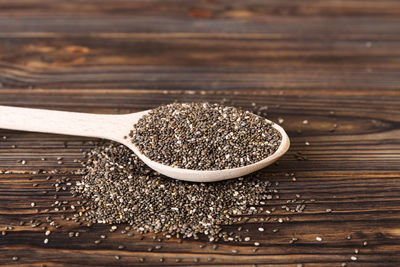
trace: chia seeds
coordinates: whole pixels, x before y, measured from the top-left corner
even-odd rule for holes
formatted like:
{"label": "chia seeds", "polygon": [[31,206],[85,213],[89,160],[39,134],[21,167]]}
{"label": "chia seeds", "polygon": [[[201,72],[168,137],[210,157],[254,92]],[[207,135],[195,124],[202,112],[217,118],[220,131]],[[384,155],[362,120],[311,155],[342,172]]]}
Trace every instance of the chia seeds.
{"label": "chia seeds", "polygon": [[[192,237],[196,239],[198,234],[204,234],[212,241],[234,239],[221,230],[223,226],[246,221],[240,216],[246,216],[258,213],[258,209],[250,209],[251,206],[258,206],[262,201],[265,205],[266,198],[278,190],[270,188],[271,183],[254,174],[250,177],[234,179],[215,183],[192,183],[168,178],[156,173],[139,160],[137,156],[123,145],[110,144],[102,147],[98,147],[87,153],[87,160],[84,166],[82,179],[71,189],[74,195],[82,197],[82,206],[77,208],[78,216],[84,221],[109,224],[128,223],[132,229],[140,233],[155,232],[161,232],[183,238]],[[109,231],[114,231],[118,228],[114,224]]]}
{"label": "chia seeds", "polygon": [[242,167],[259,161],[273,154],[278,148],[281,142],[281,135],[267,120],[250,112],[218,104],[200,103],[192,103],[186,104],[174,103],[151,110],[148,115],[143,116],[134,126],[130,134],[132,141],[144,155],[152,160],[170,166],[198,170],[218,170],[230,168]]}

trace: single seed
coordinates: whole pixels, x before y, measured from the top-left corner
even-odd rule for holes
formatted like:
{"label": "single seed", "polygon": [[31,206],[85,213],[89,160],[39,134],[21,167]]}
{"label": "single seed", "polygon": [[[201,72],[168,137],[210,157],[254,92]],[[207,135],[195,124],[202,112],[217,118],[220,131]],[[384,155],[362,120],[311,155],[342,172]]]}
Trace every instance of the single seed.
{"label": "single seed", "polygon": [[43,243],[46,244],[49,242],[49,239],[45,238],[47,239],[44,239]]}
{"label": "single seed", "polygon": [[257,231],[263,232],[264,230],[265,229],[261,227],[257,229],[259,230]]}
{"label": "single seed", "polygon": [[17,256],[13,256],[12,259],[14,261],[18,261],[19,259]]}
{"label": "single seed", "polygon": [[119,261],[120,257],[119,255],[115,255],[114,257],[117,261],[118,259]]}
{"label": "single seed", "polygon": [[351,256],[351,260],[356,261],[357,261],[358,258],[355,256]]}
{"label": "single seed", "polygon": [[323,241],[322,240],[322,238],[318,236],[317,235],[316,240],[319,242]]}

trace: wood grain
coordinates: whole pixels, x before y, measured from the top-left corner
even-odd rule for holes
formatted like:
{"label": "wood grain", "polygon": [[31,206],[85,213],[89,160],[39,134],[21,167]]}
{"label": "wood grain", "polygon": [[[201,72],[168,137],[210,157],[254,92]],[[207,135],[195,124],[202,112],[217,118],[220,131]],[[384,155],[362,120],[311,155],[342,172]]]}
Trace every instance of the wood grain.
{"label": "wood grain", "polygon": [[[259,214],[243,225],[225,226],[225,230],[236,232],[239,226],[243,226],[242,235],[251,237],[250,242],[220,243],[215,251],[206,239],[178,241],[148,234],[141,241],[139,233],[129,237],[118,232],[110,233],[108,226],[98,225],[91,227],[60,220],[52,206],[55,179],[67,176],[73,180],[79,179],[79,175],[65,174],[80,167],[73,159],[82,159],[81,150],[91,149],[97,140],[78,137],[0,130],[0,229],[10,225],[15,227],[0,238],[0,264],[5,266],[16,264],[23,266],[127,266],[142,265],[185,266],[198,265],[231,266],[235,265],[324,266],[340,266],[345,262],[350,266],[400,266],[400,3],[392,0],[372,1],[351,0],[347,1],[284,0],[218,1],[124,1],[99,1],[0,0],[0,104],[108,114],[121,114],[139,111],[175,101],[219,101],[226,99],[233,105],[249,109],[268,105],[267,117],[272,120],[284,119],[282,125],[291,137],[292,147],[279,163],[261,171],[267,179],[278,183],[279,199],[272,199],[264,208],[276,210],[270,214]],[[42,227],[19,226],[19,221],[44,220],[50,215],[63,226],[52,230],[48,244],[42,244],[45,237]],[[304,213],[293,213],[281,208],[298,195],[306,206]],[[46,180],[47,174],[31,172],[39,170],[60,170],[50,181]],[[59,192],[59,199],[73,201],[72,196],[66,192]],[[69,231],[80,231],[81,237],[68,238]],[[94,244],[101,234],[109,236],[100,244]],[[161,249],[149,252],[147,248],[162,245]],[[281,223],[274,219],[287,217],[291,220]],[[57,157],[63,157],[63,165],[57,165]],[[254,242],[260,242],[258,251],[254,252]],[[121,244],[127,246],[123,251],[116,248]],[[258,219],[272,217],[267,223]],[[267,229],[262,233],[257,230],[261,226]],[[300,239],[290,245],[292,237]],[[26,160],[23,166],[18,160]]]}

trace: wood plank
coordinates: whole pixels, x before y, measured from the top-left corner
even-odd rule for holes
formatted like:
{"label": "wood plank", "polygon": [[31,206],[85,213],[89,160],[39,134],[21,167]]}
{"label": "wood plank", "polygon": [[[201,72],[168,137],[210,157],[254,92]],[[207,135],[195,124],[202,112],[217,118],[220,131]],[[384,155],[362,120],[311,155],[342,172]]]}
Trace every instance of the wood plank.
{"label": "wood plank", "polygon": [[358,15],[379,16],[398,16],[400,13],[400,5],[398,1],[390,0],[373,1],[369,0],[353,0],[343,1],[333,0],[319,1],[307,0],[301,1],[279,0],[272,0],[264,1],[260,0],[242,1],[233,0],[188,2],[183,0],[165,1],[156,0],[136,1],[116,0],[111,2],[103,0],[71,0],[67,2],[62,2],[47,0],[32,1],[30,0],[15,0],[11,2],[7,1],[0,1],[0,15],[13,16],[30,16],[34,15],[39,16],[87,16],[120,17],[136,15],[157,16],[161,15],[178,16],[185,16],[196,17],[206,19],[214,17],[222,17],[245,18],[264,15],[301,16],[354,16]]}

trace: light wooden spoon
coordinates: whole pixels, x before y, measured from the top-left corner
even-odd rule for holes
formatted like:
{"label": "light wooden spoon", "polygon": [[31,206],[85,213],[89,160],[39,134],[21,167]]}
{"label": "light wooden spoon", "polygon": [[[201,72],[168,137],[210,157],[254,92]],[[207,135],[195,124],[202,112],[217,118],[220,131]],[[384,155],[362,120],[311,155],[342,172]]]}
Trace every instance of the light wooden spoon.
{"label": "light wooden spoon", "polygon": [[240,177],[263,168],[273,163],[287,151],[290,145],[289,139],[283,128],[272,122],[274,128],[279,131],[282,137],[281,143],[277,151],[272,155],[258,162],[242,167],[229,169],[208,171],[185,169],[168,166],[151,160],[139,151],[137,147],[131,142],[130,138],[125,138],[133,127],[141,117],[149,112],[149,110],[140,112],[122,115],[104,115],[80,113],[13,107],[0,106],[0,128],[16,130],[50,133],[102,138],[112,140],[123,144],[129,148],[146,164],[151,168],[162,174],[176,179],[197,182],[210,182]]}

